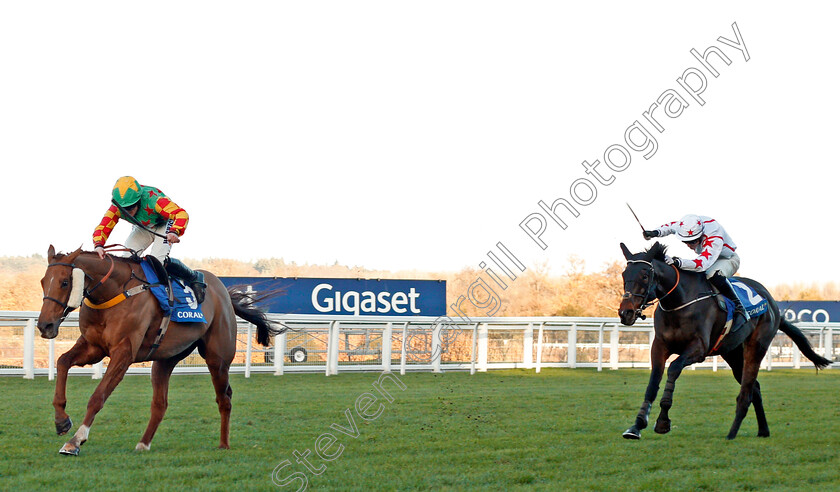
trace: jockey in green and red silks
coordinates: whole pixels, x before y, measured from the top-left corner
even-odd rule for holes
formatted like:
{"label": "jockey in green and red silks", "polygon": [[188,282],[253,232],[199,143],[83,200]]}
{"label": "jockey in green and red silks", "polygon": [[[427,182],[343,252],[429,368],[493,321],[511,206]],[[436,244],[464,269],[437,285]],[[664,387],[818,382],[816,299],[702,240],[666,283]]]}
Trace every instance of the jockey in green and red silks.
{"label": "jockey in green and red silks", "polygon": [[[172,223],[165,232],[171,232],[179,237],[183,235],[189,220],[189,216],[186,211],[170,200],[160,189],[148,186],[142,186],[134,178],[126,176],[119,179],[112,190],[112,203],[100,223],[95,229],[93,235],[94,247],[104,246],[110,234],[121,217],[136,225],[138,223],[147,229],[156,230],[165,225]],[[127,211],[139,202],[139,208],[133,216],[123,217],[121,211]],[[150,252],[163,262],[169,250],[163,251],[153,251]]]}
{"label": "jockey in green and red silks", "polygon": [[125,242],[126,247],[139,253],[151,246],[149,253],[163,263],[169,273],[186,281],[193,289],[199,304],[203,302],[205,285],[202,273],[193,271],[180,261],[169,256],[172,245],[179,242],[186,229],[189,219],[187,212],[172,201],[158,188],[141,185],[132,176],[125,176],[118,179],[112,190],[112,203],[100,223],[94,230],[93,239],[95,250],[101,258],[105,257],[104,245],[118,221],[122,218],[132,223],[134,227]]}

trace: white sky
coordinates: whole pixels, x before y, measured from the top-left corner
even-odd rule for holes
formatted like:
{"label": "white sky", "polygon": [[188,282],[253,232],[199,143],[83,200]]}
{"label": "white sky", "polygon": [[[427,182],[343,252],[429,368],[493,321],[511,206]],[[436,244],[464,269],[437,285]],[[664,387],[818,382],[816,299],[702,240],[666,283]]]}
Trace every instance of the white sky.
{"label": "white sky", "polygon": [[[802,2],[773,7],[757,2],[675,3],[466,1],[414,2],[4,2],[0,8],[0,154],[3,189],[0,204],[7,217],[0,242],[0,256],[44,254],[51,243],[64,250],[92,246],[90,234],[108,206],[111,185],[125,173],[161,189],[191,214],[189,229],[172,254],[184,258],[280,258],[301,263],[339,263],[385,269],[454,270],[479,264],[497,241],[503,241],[527,266],[547,260],[559,274],[570,254],[582,256],[591,270],[620,257],[620,240],[636,251],[646,245],[624,202],[630,202],[648,228],[692,212],[719,219],[738,244],[743,274],[769,284],[836,280],[837,213],[838,65],[838,8]],[[663,119],[658,152],[648,161],[633,151],[631,165],[608,186],[598,186],[598,196],[564,232],[551,222],[543,237],[550,247],[542,252],[518,226],[543,201],[569,197],[569,185],[585,175],[580,161],[600,159],[607,146],[623,142],[624,132],[689,67],[701,67],[688,50],[719,46],[732,60],[730,67],[713,60],[721,76],[709,79],[702,107],[692,100],[679,119]],[[751,58],[716,41],[720,35],[735,40],[731,23],[736,21]],[[121,222],[111,239],[124,241],[130,227]],[[688,257],[689,251],[678,244],[671,253]]]}

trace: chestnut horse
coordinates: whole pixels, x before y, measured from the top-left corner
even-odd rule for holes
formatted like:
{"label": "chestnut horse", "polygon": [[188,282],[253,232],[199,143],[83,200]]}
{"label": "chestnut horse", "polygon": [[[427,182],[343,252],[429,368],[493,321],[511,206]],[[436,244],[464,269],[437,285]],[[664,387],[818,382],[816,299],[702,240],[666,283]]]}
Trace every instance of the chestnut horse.
{"label": "chestnut horse", "polygon": [[109,256],[101,260],[96,253],[79,250],[69,254],[57,254],[51,245],[48,251],[48,266],[41,282],[44,298],[37,326],[43,338],[50,339],[57,337],[60,324],[69,313],[81,304],[79,319],[80,336],[73,347],[58,359],[54,404],[56,432],[60,435],[66,434],[73,425],[66,411],[66,380],[70,367],[97,363],[107,356],[111,358],[104,376],[89,400],[84,420],[73,437],[59,450],[62,455],[78,455],[80,447],[88,438],[93,420],[133,362],[153,361],[151,372],[153,394],[149,424],[135,449],[149,451],[151,441],[167,409],[169,379],[176,364],[197,348],[205,360],[211,376],[221,417],[220,448],[229,448],[229,435],[232,390],[229,384],[229,369],[235,353],[237,328],[236,315],[256,325],[258,342],[268,347],[271,336],[282,332],[271,325],[264,313],[254,306],[255,298],[232,289],[228,291],[219,279],[210,272],[204,272],[207,286],[205,302],[200,306],[207,322],[179,323],[171,322],[162,339],[158,337],[163,319],[163,311],[148,287],[138,259]]}
{"label": "chestnut horse", "polygon": [[642,429],[646,428],[651,405],[656,397],[668,357],[675,353],[679,356],[670,363],[664,392],[660,401],[660,411],[654,431],[661,434],[669,432],[671,427],[669,413],[676,381],[684,367],[703,361],[707,356],[719,353],[731,368],[734,376],[741,386],[737,399],[735,417],[727,437],[734,440],[751,403],[757,416],[759,437],[770,436],[757,377],[760,365],[778,330],[788,335],[803,354],[819,368],[831,365],[831,361],[816,354],[804,334],[794,325],[783,319],[775,301],[767,290],[758,282],[742,277],[738,279],[748,285],[770,304],[766,312],[753,318],[736,332],[721,339],[726,324],[726,313],[718,307],[716,297],[703,273],[680,270],[665,263],[665,246],[657,242],[645,252],[632,254],[623,243],[620,245],[628,264],[623,273],[625,292],[619,308],[619,315],[624,325],[632,325],[644,309],[656,299],[660,301],[655,311],[654,326],[655,335],[651,348],[651,373],[643,404],[632,426],[622,434],[626,439],[640,439]]}

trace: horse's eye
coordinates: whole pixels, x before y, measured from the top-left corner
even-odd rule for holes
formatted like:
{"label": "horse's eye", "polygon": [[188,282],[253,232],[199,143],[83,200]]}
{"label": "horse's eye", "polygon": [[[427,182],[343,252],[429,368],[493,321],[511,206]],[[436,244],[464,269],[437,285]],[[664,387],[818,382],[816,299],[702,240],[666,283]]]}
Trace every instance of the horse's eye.
{"label": "horse's eye", "polygon": [[66,279],[61,282],[61,288],[66,288],[70,285],[69,280]]}

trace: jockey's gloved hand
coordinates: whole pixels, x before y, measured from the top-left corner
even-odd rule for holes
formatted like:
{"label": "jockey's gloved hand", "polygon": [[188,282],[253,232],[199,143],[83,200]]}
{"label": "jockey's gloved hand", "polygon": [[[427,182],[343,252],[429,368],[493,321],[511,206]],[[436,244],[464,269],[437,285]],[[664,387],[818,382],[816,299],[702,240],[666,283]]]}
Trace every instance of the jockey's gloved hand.
{"label": "jockey's gloved hand", "polygon": [[96,246],[94,249],[95,252],[99,255],[100,259],[104,259],[106,254],[104,248],[101,246]]}
{"label": "jockey's gloved hand", "polygon": [[665,257],[665,261],[667,264],[677,266],[675,267],[680,268],[682,260],[680,258],[676,257],[671,257],[666,255]]}
{"label": "jockey's gloved hand", "polygon": [[645,240],[648,240],[654,237],[658,237],[661,235],[660,234],[659,230],[645,230],[644,229],[643,234]]}

